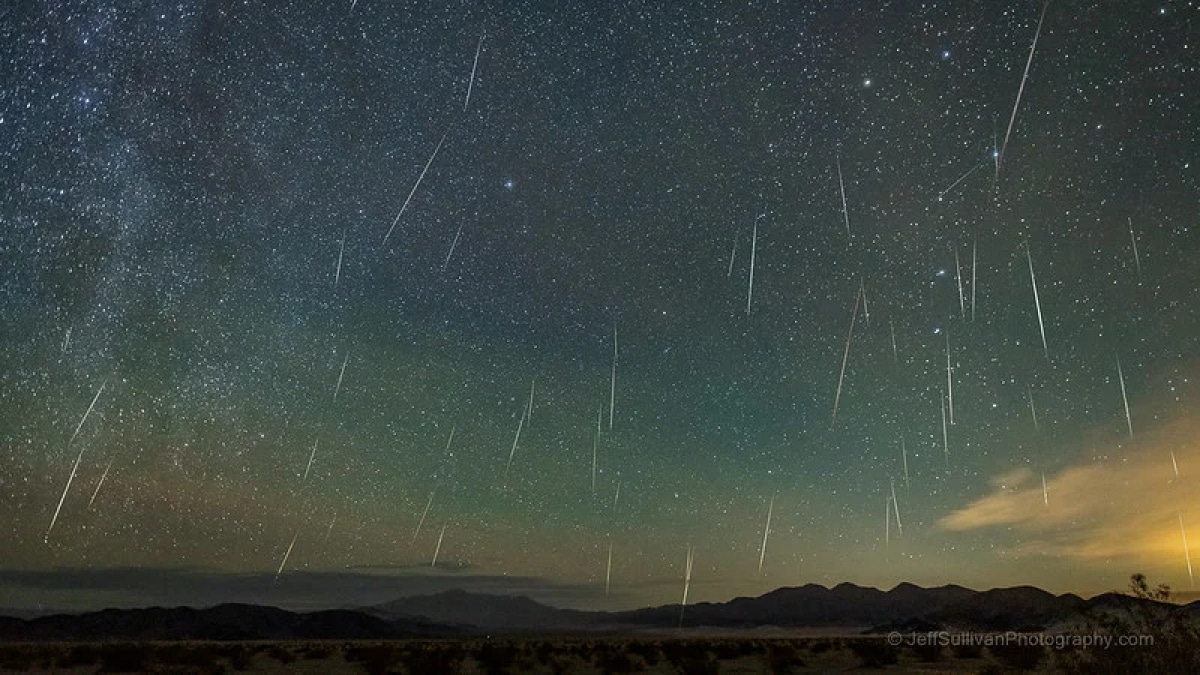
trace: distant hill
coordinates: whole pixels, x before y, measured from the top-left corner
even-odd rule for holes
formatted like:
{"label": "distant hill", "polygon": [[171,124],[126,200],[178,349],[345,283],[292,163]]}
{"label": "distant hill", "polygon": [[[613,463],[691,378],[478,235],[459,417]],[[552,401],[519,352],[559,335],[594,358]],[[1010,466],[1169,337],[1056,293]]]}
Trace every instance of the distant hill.
{"label": "distant hill", "polygon": [[[543,633],[624,632],[678,627],[681,606],[670,605],[618,612],[591,612],[554,608],[521,596],[486,595],[457,590],[425,596],[408,597],[366,608],[299,613],[257,605],[227,604],[205,609],[179,608],[114,609],[75,615],[62,614],[28,619],[0,617],[0,641],[99,641],[383,639],[454,637],[500,633]],[[684,627],[764,628],[841,627],[869,632],[950,630],[1005,631],[1035,631],[1078,624],[1095,613],[1127,613],[1141,605],[1156,604],[1200,618],[1200,601],[1181,607],[1111,593],[1084,600],[1072,594],[1056,595],[1028,586],[977,591],[957,586],[925,588],[905,583],[887,591],[845,583],[831,588],[815,585],[778,589],[757,597],[740,597],[727,602],[690,605],[684,610]]]}
{"label": "distant hill", "polygon": [[411,620],[387,620],[365,613],[347,610],[331,610],[307,613],[295,613],[272,607],[236,604],[225,604],[206,609],[176,608],[112,609],[75,615],[56,615],[27,619],[0,617],[0,641],[95,641],[118,640],[141,641],[208,640],[368,639],[387,639],[449,636],[463,634],[458,628]]}
{"label": "distant hill", "polygon": [[[903,583],[888,591],[845,583],[832,588],[811,584],[800,587],[781,588],[758,597],[742,597],[721,603],[700,603],[685,607],[683,625],[733,628],[774,627],[852,627],[878,630],[938,630],[951,628],[983,631],[1038,630],[1075,620],[1094,610],[1122,611],[1141,601],[1125,595],[1108,594],[1086,601],[1072,594],[1057,595],[1029,586],[977,591],[954,585],[930,588]],[[419,620],[468,626],[488,632],[525,631],[620,630],[678,627],[681,607],[677,604],[618,612],[587,612],[552,608],[525,597],[476,594],[463,591],[451,591],[433,595],[404,598],[363,610],[386,618]],[[1200,602],[1184,609],[1200,615]]]}
{"label": "distant hill", "polygon": [[542,604],[526,597],[472,593],[461,590],[451,590],[431,595],[406,597],[361,610],[374,615],[391,619],[425,620],[433,622],[469,626],[484,630],[516,630],[585,629],[604,622],[609,615],[605,613],[559,609]]}

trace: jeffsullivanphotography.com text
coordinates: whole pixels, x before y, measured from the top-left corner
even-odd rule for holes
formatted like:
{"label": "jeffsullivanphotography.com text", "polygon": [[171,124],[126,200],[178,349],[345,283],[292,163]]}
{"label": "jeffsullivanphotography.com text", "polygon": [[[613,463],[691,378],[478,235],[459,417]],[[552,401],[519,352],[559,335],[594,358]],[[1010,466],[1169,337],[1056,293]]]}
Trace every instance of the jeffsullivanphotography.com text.
{"label": "jeffsullivanphotography.com text", "polygon": [[1034,646],[1055,649],[1078,648],[1087,649],[1091,648],[1108,649],[1114,647],[1148,647],[1154,645],[1154,635],[1116,635],[1103,633],[1059,634],[1008,631],[995,633],[942,631],[906,632],[893,631],[886,636],[888,644],[894,646],[977,646],[981,647],[1004,646]]}

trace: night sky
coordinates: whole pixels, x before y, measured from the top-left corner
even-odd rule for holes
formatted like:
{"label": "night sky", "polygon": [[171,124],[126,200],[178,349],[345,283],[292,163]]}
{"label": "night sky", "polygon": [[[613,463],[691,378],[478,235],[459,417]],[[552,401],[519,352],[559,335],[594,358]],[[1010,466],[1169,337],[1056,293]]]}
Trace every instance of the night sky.
{"label": "night sky", "polygon": [[25,0],[0,9],[0,589],[7,607],[202,604],[237,598],[301,607],[372,601],[447,587],[523,593],[561,605],[610,609],[680,601],[690,546],[695,553],[689,600],[722,600],[805,583],[1016,585],[1087,594],[1121,588],[1133,571],[1187,592],[1190,564],[1200,565],[1200,390],[1200,100],[1200,9],[1194,1],[1107,3],[1051,0],[1029,61],[1043,5],[1021,2],[574,3],[146,2]]}

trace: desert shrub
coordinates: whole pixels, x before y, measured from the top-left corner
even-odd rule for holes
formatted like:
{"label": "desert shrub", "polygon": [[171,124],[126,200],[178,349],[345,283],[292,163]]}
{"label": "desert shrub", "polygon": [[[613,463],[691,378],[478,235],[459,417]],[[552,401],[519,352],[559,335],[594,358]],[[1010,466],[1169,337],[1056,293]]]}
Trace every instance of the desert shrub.
{"label": "desert shrub", "polygon": [[224,645],[218,649],[218,653],[229,662],[231,668],[237,671],[250,669],[253,654],[243,645],[239,644],[233,644],[231,645]]}
{"label": "desert shrub", "polygon": [[297,660],[297,656],[289,649],[279,645],[268,645],[265,650],[267,655],[285,665],[293,663]]}
{"label": "desert shrub", "polygon": [[679,669],[683,673],[687,675],[718,675],[720,670],[720,663],[714,655],[706,651],[702,654],[693,653],[685,655],[678,660],[673,662]]}
{"label": "desert shrub", "polygon": [[402,659],[403,664],[408,672],[414,675],[423,675],[429,673],[447,674],[459,672],[461,668],[461,657],[453,647],[439,646],[416,647],[407,652]]}
{"label": "desert shrub", "polygon": [[1043,647],[1038,645],[1004,644],[989,646],[989,651],[995,659],[1007,668],[1020,671],[1031,671],[1041,662],[1045,652]]}
{"label": "desert shrub", "polygon": [[371,645],[367,646],[357,646],[347,649],[345,653],[345,659],[349,662],[362,664],[366,671],[372,675],[383,675],[396,671],[399,659],[395,648],[389,645]]}
{"label": "desert shrub", "polygon": [[638,656],[646,663],[648,667],[654,667],[663,657],[663,652],[661,648],[657,643],[643,640],[633,640],[623,644],[627,653]]}
{"label": "desert shrub", "polygon": [[803,667],[804,662],[794,644],[787,642],[780,642],[766,645],[766,662],[769,671],[773,673],[787,673],[793,669]]}
{"label": "desert shrub", "polygon": [[933,663],[941,661],[943,657],[944,647],[935,641],[927,641],[913,644],[908,647],[919,661],[925,663]]}
{"label": "desert shrub", "polygon": [[823,653],[834,649],[836,645],[832,640],[816,640],[810,644],[809,649],[810,652],[815,655]]}
{"label": "desert shrub", "polygon": [[141,646],[135,644],[119,643],[105,644],[99,648],[101,663],[100,672],[139,672],[148,670],[149,662],[147,650]]}
{"label": "desert shrub", "polygon": [[27,649],[22,646],[10,646],[8,647],[0,647],[0,667],[6,670],[10,670],[20,672],[31,670],[35,661],[34,655]]}
{"label": "desert shrub", "polygon": [[549,663],[557,651],[552,643],[548,641],[540,641],[534,649],[535,656],[540,663]]}
{"label": "desert shrub", "polygon": [[100,658],[100,652],[94,645],[74,645],[63,658],[57,661],[60,667],[69,668],[94,665]]}
{"label": "desert shrub", "polygon": [[515,664],[518,653],[512,646],[492,643],[485,643],[475,657],[490,675],[501,675],[508,672],[511,667]]}
{"label": "desert shrub", "polygon": [[721,640],[713,642],[709,645],[709,649],[719,660],[733,660],[759,652],[762,648],[755,641],[749,640]]}
{"label": "desert shrub", "polygon": [[594,661],[601,671],[607,673],[634,673],[643,671],[646,663],[641,659],[632,655],[620,646],[616,645],[609,645],[607,649],[597,651]]}
{"label": "desert shrub", "polygon": [[863,661],[862,666],[869,668],[878,668],[897,663],[898,659],[898,648],[888,644],[884,641],[879,639],[868,638],[848,641],[848,646],[853,653]]}
{"label": "desert shrub", "polygon": [[973,644],[953,644],[951,648],[953,654],[956,659],[976,659],[981,658],[983,650],[981,645]]}
{"label": "desert shrub", "polygon": [[326,645],[320,644],[312,644],[300,650],[300,658],[307,660],[323,660],[329,658],[333,652],[332,648]]}
{"label": "desert shrub", "polygon": [[218,651],[214,646],[206,645],[167,644],[159,646],[154,652],[154,657],[159,663],[170,666],[186,666],[205,672],[211,672],[218,669]]}

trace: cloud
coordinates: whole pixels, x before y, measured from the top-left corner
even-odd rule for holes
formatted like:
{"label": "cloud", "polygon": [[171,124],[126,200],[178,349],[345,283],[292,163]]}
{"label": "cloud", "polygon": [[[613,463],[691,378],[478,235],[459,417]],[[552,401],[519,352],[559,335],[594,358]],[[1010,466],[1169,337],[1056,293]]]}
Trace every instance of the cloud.
{"label": "cloud", "polygon": [[[991,481],[993,491],[943,518],[938,525],[945,530],[957,532],[1005,528],[1015,535],[1016,543],[1008,552],[1014,555],[1063,557],[1080,561],[1106,561],[1123,560],[1174,569],[1185,567],[1183,536],[1179,524],[1182,517],[1192,549],[1200,550],[1200,434],[1200,424],[1187,418],[1164,424],[1123,443],[1112,455],[1084,458],[1060,471],[1045,474],[1046,491],[1044,499],[1041,475],[1023,467],[997,476]],[[1179,479],[1174,476],[1172,452],[1179,467]],[[1120,441],[1108,441],[1109,448]]]}

